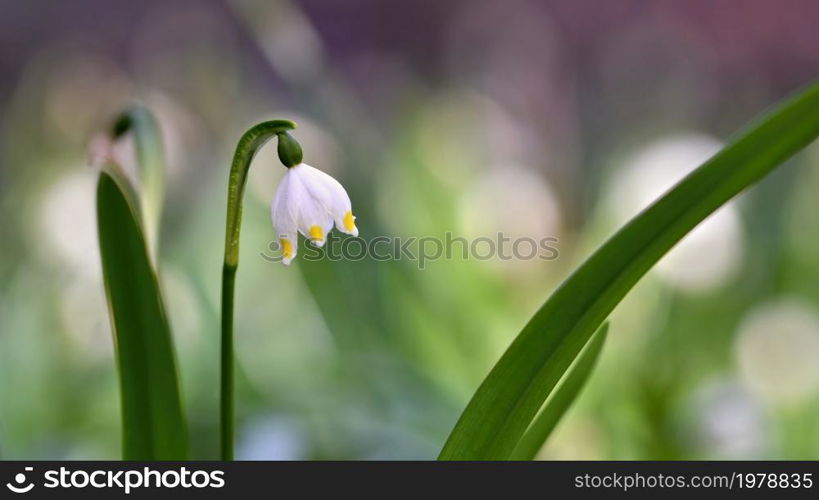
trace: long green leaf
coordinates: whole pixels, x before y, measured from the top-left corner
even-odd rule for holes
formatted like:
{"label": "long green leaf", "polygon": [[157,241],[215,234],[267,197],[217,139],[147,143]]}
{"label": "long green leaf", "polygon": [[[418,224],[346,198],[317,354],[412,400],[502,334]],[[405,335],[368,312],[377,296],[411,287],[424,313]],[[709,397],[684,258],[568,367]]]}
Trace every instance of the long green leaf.
{"label": "long green leaf", "polygon": [[566,373],[560,383],[546,401],[543,408],[523,436],[510,456],[511,460],[533,460],[541,448],[563,416],[577,397],[592,372],[604,344],[608,328],[608,322],[604,322],[590,340]]}
{"label": "long green leaf", "polygon": [[183,415],[170,331],[156,275],[150,260],[134,193],[120,174],[105,171],[100,174],[97,190],[97,211],[99,240],[104,280],[112,326],[114,332],[119,373],[123,430],[123,458],[127,460],[186,460],[188,447],[186,426]]}
{"label": "long green leaf", "polygon": [[440,459],[507,459],[543,402],[590,336],[626,294],[653,265],[693,228],[731,198],[757,181],[816,138],[819,133],[819,85],[815,84],[782,104],[735,138],[728,145],[628,223],[591,255],[554,293],[537,312],[510,346],[475,393],[449,437],[440,455]]}
{"label": "long green leaf", "polygon": [[164,149],[159,124],[151,111],[142,105],[136,104],[125,109],[118,117],[111,130],[112,138],[118,139],[129,133],[133,135],[137,168],[140,185],[139,207],[142,218],[150,255],[155,263],[158,250],[158,238],[165,186],[165,172]]}

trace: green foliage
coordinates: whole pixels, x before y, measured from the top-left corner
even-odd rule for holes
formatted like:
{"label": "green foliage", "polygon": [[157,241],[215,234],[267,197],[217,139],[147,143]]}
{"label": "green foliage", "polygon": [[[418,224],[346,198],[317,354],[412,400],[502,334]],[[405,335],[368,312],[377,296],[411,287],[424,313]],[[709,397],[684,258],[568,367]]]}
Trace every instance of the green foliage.
{"label": "green foliage", "polygon": [[689,232],[719,207],[813,141],[819,133],[819,84],[815,84],[782,104],[730,141],[728,145],[628,223],[591,255],[554,293],[535,314],[482,383],[461,416],[440,454],[440,459],[457,460],[508,459],[545,400],[593,333],[628,292],[652,266]]}
{"label": "green foliage", "polygon": [[105,285],[112,327],[114,332],[119,373],[123,431],[123,458],[127,460],[178,460],[188,458],[187,434],[180,397],[171,334],[156,275],[150,259],[133,192],[124,185],[126,179],[115,180],[112,173],[104,172],[100,175],[97,191],[97,205],[99,241]]}
{"label": "green foliage", "polygon": [[565,413],[577,397],[590,375],[598,359],[606,338],[609,324],[605,322],[592,337],[584,349],[567,372],[559,385],[546,401],[543,408],[519,442],[509,458],[515,460],[532,460],[548,438]]}

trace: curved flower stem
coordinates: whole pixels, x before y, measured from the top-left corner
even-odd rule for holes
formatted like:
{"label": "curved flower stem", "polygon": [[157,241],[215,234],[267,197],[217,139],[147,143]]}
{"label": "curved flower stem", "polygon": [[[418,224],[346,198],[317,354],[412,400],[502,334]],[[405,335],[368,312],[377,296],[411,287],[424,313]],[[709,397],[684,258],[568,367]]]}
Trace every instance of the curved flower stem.
{"label": "curved flower stem", "polygon": [[129,132],[133,132],[140,187],[140,211],[142,216],[151,257],[156,265],[156,258],[158,250],[158,239],[165,184],[165,170],[163,145],[160,130],[154,115],[146,107],[139,105],[133,105],[126,109],[118,116],[113,125],[110,132],[113,139],[118,139]]}
{"label": "curved flower stem", "polygon": [[239,241],[242,211],[242,201],[249,167],[257,151],[268,141],[276,135],[296,128],[296,123],[286,120],[275,120],[261,123],[251,128],[240,138],[232,161],[228,187],[227,214],[222,286],[221,353],[221,366],[220,391],[221,397],[220,412],[221,460],[232,460],[234,444],[234,365],[233,342],[233,316],[235,280],[239,255]]}

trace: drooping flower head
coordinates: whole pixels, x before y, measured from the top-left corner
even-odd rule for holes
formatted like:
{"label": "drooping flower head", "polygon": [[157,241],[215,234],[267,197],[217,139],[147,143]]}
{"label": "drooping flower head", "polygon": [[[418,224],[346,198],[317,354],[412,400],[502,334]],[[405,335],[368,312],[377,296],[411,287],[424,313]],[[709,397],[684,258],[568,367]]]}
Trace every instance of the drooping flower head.
{"label": "drooping flower head", "polygon": [[338,181],[329,175],[302,162],[302,153],[298,143],[285,133],[281,133],[279,137],[278,153],[281,160],[288,169],[278,188],[271,207],[273,225],[278,235],[283,257],[282,263],[289,265],[297,254],[298,232],[318,247],[322,247],[334,224],[339,231],[354,236],[358,235],[350,199],[346,191]]}

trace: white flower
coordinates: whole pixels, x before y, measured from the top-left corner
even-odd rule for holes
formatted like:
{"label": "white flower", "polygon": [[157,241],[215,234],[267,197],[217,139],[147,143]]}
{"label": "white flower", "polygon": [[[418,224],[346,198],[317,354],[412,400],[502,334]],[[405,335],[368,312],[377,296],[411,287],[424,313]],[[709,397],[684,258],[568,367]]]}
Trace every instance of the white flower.
{"label": "white flower", "polygon": [[288,169],[278,188],[271,207],[272,221],[279,238],[283,256],[283,264],[289,265],[297,253],[297,233],[301,233],[315,245],[319,247],[323,246],[326,240],[326,236],[335,224],[336,228],[343,233],[358,236],[358,232],[352,212],[350,198],[340,183],[329,175],[303,162]]}

